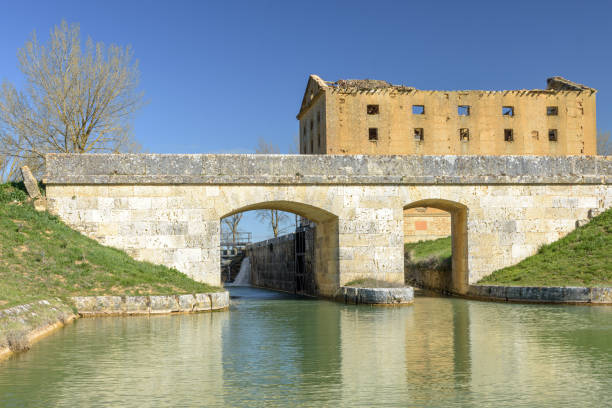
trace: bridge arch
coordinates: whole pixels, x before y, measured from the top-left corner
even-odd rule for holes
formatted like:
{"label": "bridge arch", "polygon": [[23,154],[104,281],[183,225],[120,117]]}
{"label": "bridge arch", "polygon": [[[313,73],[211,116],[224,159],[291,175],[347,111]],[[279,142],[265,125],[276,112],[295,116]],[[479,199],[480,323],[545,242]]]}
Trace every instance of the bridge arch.
{"label": "bridge arch", "polygon": [[460,202],[437,198],[435,199],[423,199],[409,203],[403,207],[405,210],[422,207],[435,208],[450,213],[451,219],[452,266],[452,270],[449,276],[440,283],[442,287],[436,288],[456,293],[466,293],[469,285],[468,254],[468,234],[467,229],[468,207]]}
{"label": "bridge arch", "polygon": [[293,213],[306,218],[316,224],[314,232],[314,261],[312,266],[314,275],[315,293],[308,293],[314,295],[331,296],[339,286],[339,249],[338,216],[327,210],[313,205],[297,201],[285,200],[254,200],[250,203],[226,203],[226,212],[219,217],[219,221],[224,218],[242,212],[256,210],[278,210]]}

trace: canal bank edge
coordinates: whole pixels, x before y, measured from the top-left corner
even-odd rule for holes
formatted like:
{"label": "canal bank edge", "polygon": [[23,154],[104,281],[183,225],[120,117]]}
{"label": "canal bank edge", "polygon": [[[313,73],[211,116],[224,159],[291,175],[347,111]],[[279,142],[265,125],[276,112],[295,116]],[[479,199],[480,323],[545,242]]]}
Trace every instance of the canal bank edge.
{"label": "canal bank edge", "polygon": [[31,344],[57,329],[72,321],[78,317],[70,306],[64,303],[58,298],[47,300],[41,300],[27,304],[15,306],[4,310],[0,310],[0,361],[10,356],[15,352],[25,351],[29,349]]}
{"label": "canal bank edge", "polygon": [[341,286],[334,297],[334,300],[348,304],[362,304],[386,306],[391,305],[409,305],[414,303],[414,289],[411,287],[389,288],[365,288]]}
{"label": "canal bank edge", "polygon": [[55,330],[81,317],[106,316],[119,316],[190,313],[197,313],[228,310],[230,303],[229,291],[188,295],[115,296],[80,296],[71,298],[75,305],[76,312],[69,306],[58,299],[44,300],[0,310],[0,362],[16,352],[27,351],[33,343]]}
{"label": "canal bank edge", "polygon": [[71,297],[80,316],[84,317],[93,316],[120,315],[130,315],[184,313],[204,312],[225,310],[229,308],[230,302],[229,291],[217,292],[195,294],[173,295],[127,296],[87,296]]}
{"label": "canal bank edge", "polygon": [[535,287],[513,286],[477,285],[470,285],[466,297],[481,300],[533,303],[581,304],[604,305],[612,305],[612,288],[608,287]]}

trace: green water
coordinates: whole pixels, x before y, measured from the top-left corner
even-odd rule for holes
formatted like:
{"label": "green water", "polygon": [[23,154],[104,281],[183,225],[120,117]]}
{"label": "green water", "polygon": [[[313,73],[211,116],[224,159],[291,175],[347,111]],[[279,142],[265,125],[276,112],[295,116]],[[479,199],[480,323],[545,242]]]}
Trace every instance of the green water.
{"label": "green water", "polygon": [[246,406],[437,406],[493,406],[497,407],[538,406],[610,406],[612,402],[612,307],[589,307],[518,305],[418,296],[413,307],[381,308],[347,306],[320,300],[305,300],[262,290],[232,288],[233,304],[230,312],[174,316],[81,319],[35,344],[31,350],[0,363],[0,407],[69,407]]}

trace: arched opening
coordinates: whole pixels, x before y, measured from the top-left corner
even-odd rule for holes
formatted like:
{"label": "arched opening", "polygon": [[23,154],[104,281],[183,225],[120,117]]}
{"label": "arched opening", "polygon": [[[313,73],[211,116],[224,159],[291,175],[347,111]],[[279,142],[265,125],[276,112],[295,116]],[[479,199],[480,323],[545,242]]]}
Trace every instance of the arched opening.
{"label": "arched opening", "polygon": [[405,274],[407,282],[416,286],[439,291],[457,293],[466,293],[468,287],[467,238],[467,207],[461,203],[440,199],[426,199],[414,202],[404,207]]}
{"label": "arched opening", "polygon": [[[322,295],[330,295],[339,286],[338,245],[338,217],[328,211],[303,203],[288,201],[267,201],[242,206],[234,209],[220,217],[221,223],[239,214],[246,214],[254,211],[263,216],[269,215],[268,221],[273,221],[275,212],[277,217],[290,213],[292,217],[288,228],[281,228],[272,235],[262,239],[255,236],[244,247],[243,257],[249,257],[250,269],[249,284],[260,287],[313,296]],[[237,278],[235,272],[229,273],[223,265],[225,247],[223,227],[220,241],[221,255],[220,272],[221,280],[225,282]]]}

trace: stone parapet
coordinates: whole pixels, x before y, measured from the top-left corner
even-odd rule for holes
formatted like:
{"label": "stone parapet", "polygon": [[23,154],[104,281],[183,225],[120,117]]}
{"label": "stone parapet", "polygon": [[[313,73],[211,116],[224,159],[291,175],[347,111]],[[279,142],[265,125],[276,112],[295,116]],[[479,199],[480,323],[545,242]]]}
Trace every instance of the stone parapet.
{"label": "stone parapet", "polygon": [[594,304],[612,304],[612,288],[586,287],[531,287],[509,286],[492,286],[470,285],[467,296],[479,299],[501,300],[505,301],[514,302],[553,303]]}
{"label": "stone parapet", "polygon": [[415,156],[317,155],[256,155],[250,154],[230,155],[208,154],[194,155],[178,154],[47,154],[45,184],[225,184],[308,185],[350,184],[405,185],[450,184],[454,185],[495,184],[612,184],[612,157],[574,156],[561,157],[539,156]]}
{"label": "stone parapet", "polygon": [[156,314],[203,312],[223,310],[230,306],[229,292],[217,292],[196,294],[174,295],[139,296],[81,296],[72,298],[78,312],[82,316],[117,315]]}

